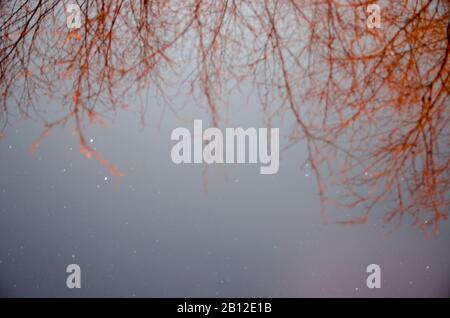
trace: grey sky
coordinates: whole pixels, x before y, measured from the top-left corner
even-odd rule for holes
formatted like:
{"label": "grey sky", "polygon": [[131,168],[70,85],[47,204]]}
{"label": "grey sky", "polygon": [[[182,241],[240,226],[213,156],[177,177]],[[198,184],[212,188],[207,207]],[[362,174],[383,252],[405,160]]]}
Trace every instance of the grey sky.
{"label": "grey sky", "polygon": [[[120,112],[106,129],[89,128],[86,136],[99,151],[125,173],[119,187],[105,168],[93,159],[89,160],[80,155],[77,138],[73,136],[70,125],[54,130],[35,154],[29,155],[29,148],[42,130],[41,124],[31,121],[20,122],[7,129],[5,139],[0,142],[0,292],[2,296],[61,297],[134,297],[241,297],[261,296],[288,297],[319,296],[393,296],[449,296],[450,288],[449,225],[443,222],[440,236],[427,239],[406,222],[400,229],[388,236],[389,229],[380,225],[385,208],[380,207],[373,213],[367,224],[349,228],[322,223],[316,185],[307,168],[301,166],[306,154],[301,144],[282,154],[279,173],[275,175],[259,175],[259,165],[220,165],[208,167],[206,180],[203,165],[174,165],[170,158],[172,128],[184,125],[192,130],[192,123],[181,121],[166,111],[158,128],[162,108],[151,97],[145,102],[149,108],[146,127],[139,126],[139,118],[130,112]],[[236,96],[230,104],[230,126],[264,127],[258,100]],[[80,264],[82,271],[82,289],[67,290],[65,267],[71,263]],[[365,286],[367,264],[378,263],[382,270],[382,289],[370,290]],[[189,102],[186,119],[208,119],[187,96],[179,96],[178,103]],[[342,220],[346,217],[331,209],[327,212],[333,220]],[[281,138],[287,134],[281,128]],[[203,190],[207,179],[208,191]]]}

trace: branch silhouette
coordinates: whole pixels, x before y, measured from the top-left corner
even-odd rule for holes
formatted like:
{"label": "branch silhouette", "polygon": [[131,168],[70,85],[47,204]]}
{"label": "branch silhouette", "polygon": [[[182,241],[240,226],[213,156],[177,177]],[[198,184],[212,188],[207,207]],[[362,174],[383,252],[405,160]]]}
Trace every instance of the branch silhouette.
{"label": "branch silhouette", "polygon": [[[291,144],[307,142],[308,162],[315,175],[323,205],[323,217],[326,221],[325,207],[330,204],[344,209],[364,207],[363,213],[341,223],[349,225],[366,222],[374,207],[382,204],[391,208],[383,220],[397,228],[408,215],[418,229],[438,231],[440,222],[446,219],[449,210],[450,164],[449,94],[450,2],[446,0],[361,1],[251,0],[206,0],[164,1],[160,0],[76,1],[82,11],[82,27],[76,30],[69,30],[65,23],[66,16],[64,4],[55,0],[31,2],[18,0],[0,3],[0,74],[1,132],[5,130],[11,120],[22,118],[40,118],[44,124],[44,131],[31,148],[36,149],[53,127],[74,123],[82,155],[96,158],[119,178],[122,173],[87,144],[83,132],[86,123],[104,124],[104,115],[125,108],[125,99],[144,89],[151,89],[165,98],[170,87],[188,85],[192,94],[200,93],[211,117],[212,126],[221,121],[219,109],[225,105],[230,86],[237,91],[242,83],[251,83],[260,96],[262,109],[269,121],[288,116],[295,122],[289,140]],[[378,3],[382,9],[382,28],[373,30],[367,27],[367,5]],[[57,110],[46,109],[44,99],[57,99],[62,107]],[[189,74],[176,77],[167,74]]]}

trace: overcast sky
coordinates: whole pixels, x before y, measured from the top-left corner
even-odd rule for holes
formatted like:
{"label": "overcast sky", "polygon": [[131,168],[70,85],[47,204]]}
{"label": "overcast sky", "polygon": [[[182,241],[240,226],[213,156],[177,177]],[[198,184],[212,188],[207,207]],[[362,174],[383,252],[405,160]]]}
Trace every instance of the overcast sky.
{"label": "overcast sky", "polygon": [[[244,297],[258,296],[291,297],[314,296],[450,296],[449,224],[443,222],[440,236],[427,239],[406,220],[400,229],[391,234],[380,222],[387,208],[380,206],[375,210],[367,224],[349,228],[322,222],[316,184],[308,168],[301,165],[307,155],[302,144],[282,154],[279,172],[275,175],[260,175],[258,165],[217,165],[208,167],[192,164],[176,165],[171,162],[170,152],[174,142],[169,139],[173,128],[183,126],[192,130],[191,119],[203,119],[205,124],[210,122],[189,97],[180,95],[175,103],[186,104],[185,121],[181,121],[168,111],[161,115],[162,108],[153,97],[144,102],[149,109],[144,128],[136,114],[123,111],[111,119],[108,128],[89,128],[86,133],[90,144],[125,173],[118,187],[108,171],[93,159],[89,160],[80,155],[78,142],[70,125],[54,130],[34,155],[29,153],[30,146],[42,130],[42,124],[30,120],[17,123],[6,130],[6,137],[0,143],[0,292],[2,296],[127,297]],[[229,114],[232,120],[227,127],[264,127],[258,99],[235,96],[230,104]],[[382,289],[372,290],[366,287],[366,266],[373,263],[380,265],[382,273]],[[82,289],[66,288],[66,266],[72,263],[79,264],[82,272]],[[342,220],[347,216],[331,209],[327,212],[332,220]],[[285,144],[286,128],[281,126],[281,145]]]}

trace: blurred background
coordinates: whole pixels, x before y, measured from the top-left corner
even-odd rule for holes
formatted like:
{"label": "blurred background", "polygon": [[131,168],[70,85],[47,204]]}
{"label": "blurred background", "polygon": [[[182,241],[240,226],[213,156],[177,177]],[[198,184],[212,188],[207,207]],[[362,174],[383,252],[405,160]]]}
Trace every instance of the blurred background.
{"label": "blurred background", "polygon": [[[449,297],[450,288],[449,223],[442,223],[440,235],[427,238],[406,221],[396,232],[382,225],[383,207],[376,208],[366,224],[347,227],[331,223],[347,219],[348,215],[328,209],[330,224],[324,224],[320,212],[320,201],[315,180],[307,166],[300,164],[307,155],[301,144],[281,153],[280,171],[274,175],[260,175],[258,165],[214,165],[190,164],[174,165],[169,152],[175,143],[170,140],[170,133],[174,128],[182,126],[192,130],[192,122],[179,120],[169,113],[162,115],[156,102],[151,97],[146,102],[156,109],[146,125],[139,128],[139,116],[130,112],[119,113],[106,129],[92,128],[85,133],[90,144],[124,173],[118,186],[108,170],[93,159],[89,160],[80,155],[78,140],[69,127],[54,130],[33,155],[29,152],[31,144],[42,131],[42,126],[27,120],[10,128],[0,144],[0,292],[5,297],[329,297]],[[236,98],[228,107],[234,122],[230,127],[263,127],[263,121],[253,114],[255,100],[245,101]],[[366,284],[366,266],[373,263],[381,265],[382,289],[367,289]],[[82,289],[66,288],[66,266],[72,263],[80,264]],[[191,118],[202,119],[201,111]],[[203,115],[205,126],[209,119]],[[284,132],[281,128],[281,147]]]}
{"label": "blurred background", "polygon": [[[449,71],[450,9],[446,1],[379,1],[383,13],[380,30],[366,27],[368,1],[233,1],[77,1],[83,14],[80,30],[67,29],[65,1],[0,1],[0,297],[450,297],[450,228],[447,220],[450,182]],[[178,127],[192,128],[194,119],[203,119],[203,127],[280,127],[280,169],[275,175],[260,175],[259,164],[174,164],[171,159],[171,131]],[[327,223],[322,215],[319,189],[311,164],[322,162],[318,170],[331,198],[345,196],[345,189],[338,182],[344,180],[360,204],[351,209],[339,209],[327,204]],[[81,266],[81,289],[66,288],[66,268],[70,263]],[[377,263],[381,269],[381,289],[368,289],[366,267]],[[363,215],[378,193],[382,195],[364,223],[350,226],[339,223]],[[384,226],[386,213],[400,206],[401,226],[395,230],[396,219]],[[119,180],[113,167],[94,158],[97,153],[123,173]],[[327,162],[334,169],[336,179],[328,176]],[[348,150],[335,152],[335,144]],[[426,235],[418,227],[429,228]]]}

